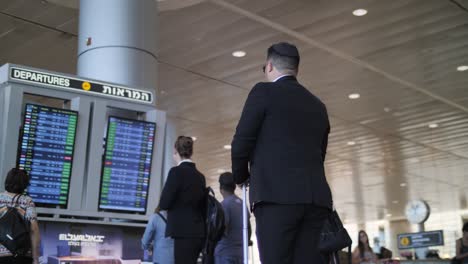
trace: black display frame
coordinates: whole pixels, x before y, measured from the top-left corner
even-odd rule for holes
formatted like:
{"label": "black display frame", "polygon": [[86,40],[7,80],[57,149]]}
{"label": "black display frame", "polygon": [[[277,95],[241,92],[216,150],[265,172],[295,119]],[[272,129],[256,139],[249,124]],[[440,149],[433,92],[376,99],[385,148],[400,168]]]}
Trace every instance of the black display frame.
{"label": "black display frame", "polygon": [[[106,134],[104,141],[104,151],[102,156],[101,167],[100,181],[98,201],[97,206],[97,210],[101,212],[126,213],[145,215],[147,213],[149,192],[151,188],[151,182],[152,172],[151,174],[153,164],[154,148],[157,130],[157,123],[148,121],[128,118],[118,117],[120,116],[109,115],[107,119]],[[105,164],[106,159],[105,158],[107,151],[110,126],[111,122],[110,123],[111,118],[120,119],[120,120],[136,122],[150,124],[154,125],[154,131],[152,143],[151,148],[151,156],[150,160],[149,169],[150,173],[148,179],[148,189],[146,193],[145,202],[145,206],[143,211],[109,208],[101,208],[102,188],[104,176]]]}
{"label": "black display frame", "polygon": [[[74,138],[72,147],[71,160],[70,171],[70,175],[67,187],[67,193],[66,197],[67,197],[65,204],[53,203],[46,203],[34,201],[36,207],[47,208],[54,208],[67,209],[69,200],[70,193],[71,179],[73,176],[73,167],[75,151],[77,131],[78,129],[79,116],[79,112],[74,110],[62,108],[54,107],[33,103],[26,103],[24,106],[24,110],[23,114],[22,125],[20,128],[20,131],[18,139],[17,156],[16,168],[20,168],[20,161],[22,149],[22,143],[24,139],[24,128],[26,120],[26,116],[28,106],[30,106],[42,108],[46,108],[54,110],[65,111],[74,114],[76,117],[76,126],[74,132]],[[24,192],[29,195],[28,189]],[[31,172],[28,172],[29,177]]]}

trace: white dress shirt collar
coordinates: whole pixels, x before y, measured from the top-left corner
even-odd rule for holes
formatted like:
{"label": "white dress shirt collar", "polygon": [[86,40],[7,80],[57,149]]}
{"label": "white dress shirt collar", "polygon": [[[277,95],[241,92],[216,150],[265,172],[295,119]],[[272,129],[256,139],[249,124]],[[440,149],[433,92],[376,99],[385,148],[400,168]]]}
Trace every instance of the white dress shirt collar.
{"label": "white dress shirt collar", "polygon": [[178,166],[185,162],[189,162],[192,163],[194,162],[190,159],[185,159],[181,160],[178,164]]}
{"label": "white dress shirt collar", "polygon": [[289,76],[293,76],[290,74],[285,74],[283,75],[282,75],[276,78],[273,82],[275,82],[284,77]]}

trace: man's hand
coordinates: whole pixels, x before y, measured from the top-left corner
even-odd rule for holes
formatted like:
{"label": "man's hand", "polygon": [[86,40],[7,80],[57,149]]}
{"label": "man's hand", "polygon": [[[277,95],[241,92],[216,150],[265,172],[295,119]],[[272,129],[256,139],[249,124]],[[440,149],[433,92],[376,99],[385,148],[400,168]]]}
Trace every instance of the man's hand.
{"label": "man's hand", "polygon": [[248,188],[250,184],[250,180],[248,180],[240,184],[238,184],[238,187],[242,189],[244,186]]}

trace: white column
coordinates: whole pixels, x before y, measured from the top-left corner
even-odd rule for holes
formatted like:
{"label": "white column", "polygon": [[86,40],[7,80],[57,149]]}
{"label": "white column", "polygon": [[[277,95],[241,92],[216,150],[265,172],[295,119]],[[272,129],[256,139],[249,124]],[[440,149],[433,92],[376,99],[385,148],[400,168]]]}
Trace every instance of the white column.
{"label": "white column", "polygon": [[78,47],[78,75],[89,78],[151,90],[156,89],[157,77],[156,41],[157,29],[157,5],[155,0],[80,0],[80,13]]}

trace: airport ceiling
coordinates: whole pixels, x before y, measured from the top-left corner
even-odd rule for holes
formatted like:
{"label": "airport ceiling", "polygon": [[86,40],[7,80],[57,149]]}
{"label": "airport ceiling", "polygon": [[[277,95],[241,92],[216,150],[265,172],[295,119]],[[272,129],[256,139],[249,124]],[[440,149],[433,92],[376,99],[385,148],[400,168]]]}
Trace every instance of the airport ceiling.
{"label": "airport ceiling", "polygon": [[[337,208],[348,222],[384,219],[398,219],[404,216],[404,208],[407,201],[419,198],[427,200],[435,212],[467,209],[468,163],[468,71],[457,71],[458,66],[468,65],[468,0],[394,0],[390,1],[362,0],[160,0],[158,39],[159,81],[157,89],[158,105],[168,112],[169,119],[175,123],[178,133],[197,137],[195,159],[212,186],[217,187],[217,174],[230,168],[230,151],[224,148],[230,143],[246,97],[252,86],[264,78],[261,70],[267,47],[274,42],[287,41],[298,44],[302,57],[299,80],[328,105],[332,125],[327,162],[327,176],[332,188]],[[77,0],[1,0],[0,5],[0,64],[10,62],[72,74],[76,74],[78,19]],[[359,17],[352,14],[355,9],[368,9],[367,15]],[[237,50],[246,51],[246,56],[239,58],[231,56]]]}

